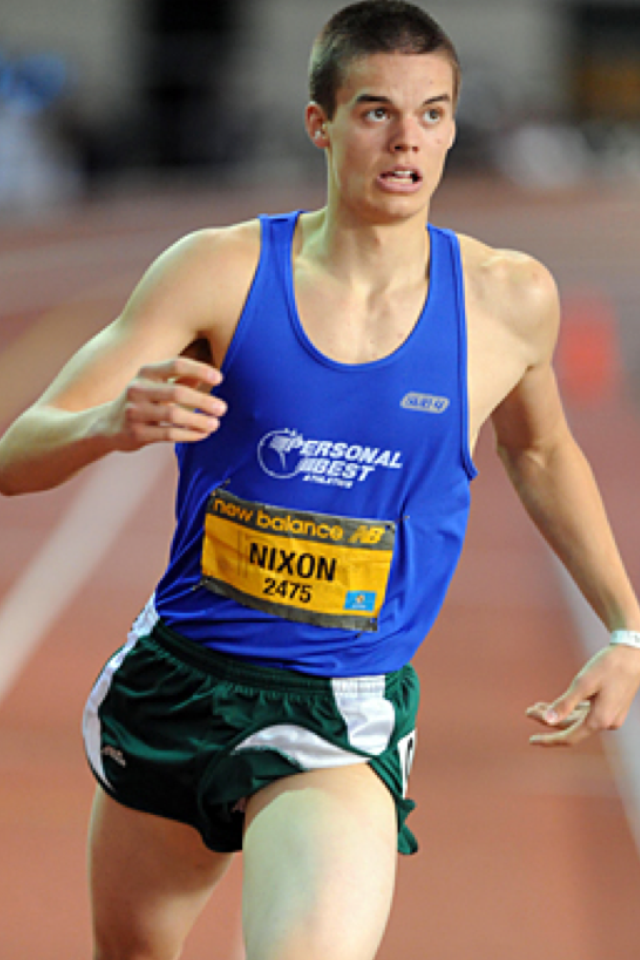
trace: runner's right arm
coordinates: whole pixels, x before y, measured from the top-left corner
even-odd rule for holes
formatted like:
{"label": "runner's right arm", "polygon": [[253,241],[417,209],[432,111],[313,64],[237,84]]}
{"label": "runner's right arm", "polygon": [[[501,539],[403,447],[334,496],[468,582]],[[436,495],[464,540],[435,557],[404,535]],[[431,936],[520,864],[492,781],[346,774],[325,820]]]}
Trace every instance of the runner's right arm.
{"label": "runner's right arm", "polygon": [[214,365],[181,355],[196,339],[207,338],[215,361],[219,364],[234,330],[255,265],[255,226],[249,224],[227,230],[203,231],[185,238],[158,258],[140,282],[120,317],[79,350],[40,398],[14,422],[0,440],[0,492],[9,495],[45,490],[59,485],[86,466],[113,451],[132,451],[157,441],[197,441],[215,432],[225,411],[224,402],[209,393],[221,382],[221,375]]}

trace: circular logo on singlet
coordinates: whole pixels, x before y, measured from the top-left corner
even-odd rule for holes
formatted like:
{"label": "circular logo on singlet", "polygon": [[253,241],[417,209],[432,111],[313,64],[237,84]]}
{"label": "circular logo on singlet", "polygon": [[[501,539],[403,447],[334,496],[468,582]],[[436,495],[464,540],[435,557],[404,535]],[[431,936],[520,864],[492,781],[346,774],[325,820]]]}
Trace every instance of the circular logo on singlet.
{"label": "circular logo on singlet", "polygon": [[364,482],[378,470],[401,470],[403,466],[401,451],[331,439],[307,439],[295,429],[281,428],[265,434],[257,445],[256,452],[258,461],[262,469],[268,476],[281,480],[297,477],[305,481],[349,488],[356,482]]}
{"label": "circular logo on singlet", "polygon": [[301,435],[295,430],[284,429],[273,431],[265,435],[259,443],[257,451],[258,460],[265,473],[274,478],[281,479],[287,479],[293,477],[299,472],[301,464],[300,451],[304,441]]}

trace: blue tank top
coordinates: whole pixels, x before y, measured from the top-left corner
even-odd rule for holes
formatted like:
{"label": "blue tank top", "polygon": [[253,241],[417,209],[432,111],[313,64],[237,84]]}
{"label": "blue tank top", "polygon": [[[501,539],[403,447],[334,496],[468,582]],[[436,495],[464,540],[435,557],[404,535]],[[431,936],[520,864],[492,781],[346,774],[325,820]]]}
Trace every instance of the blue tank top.
{"label": "blue tank top", "polygon": [[455,234],[430,226],[431,264],[428,297],[415,327],[400,347],[387,357],[357,366],[336,362],[318,351],[304,332],[295,303],[291,251],[298,213],[261,219],[261,254],[251,289],[223,365],[224,380],[217,392],[229,405],[218,432],[202,442],[178,445],[177,522],[168,567],[155,592],[155,609],[167,624],[198,644],[260,664],[334,677],[379,674],[398,669],[411,659],[438,615],[461,551],[470,503],[469,483],[476,473],[468,448],[466,326],[460,252]]}

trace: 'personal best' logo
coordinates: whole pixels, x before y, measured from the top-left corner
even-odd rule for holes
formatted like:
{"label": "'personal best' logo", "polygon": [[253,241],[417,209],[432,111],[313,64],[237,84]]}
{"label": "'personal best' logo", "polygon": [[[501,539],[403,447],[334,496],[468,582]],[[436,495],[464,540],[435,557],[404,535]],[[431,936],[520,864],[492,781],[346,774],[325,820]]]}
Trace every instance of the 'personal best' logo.
{"label": "'personal best' logo", "polygon": [[265,435],[258,444],[257,457],[263,471],[271,477],[284,480],[298,477],[307,482],[313,482],[350,488],[355,482],[363,482],[379,468],[390,469],[402,469],[401,452],[366,446],[326,440],[307,440],[297,430],[283,429],[273,431]]}

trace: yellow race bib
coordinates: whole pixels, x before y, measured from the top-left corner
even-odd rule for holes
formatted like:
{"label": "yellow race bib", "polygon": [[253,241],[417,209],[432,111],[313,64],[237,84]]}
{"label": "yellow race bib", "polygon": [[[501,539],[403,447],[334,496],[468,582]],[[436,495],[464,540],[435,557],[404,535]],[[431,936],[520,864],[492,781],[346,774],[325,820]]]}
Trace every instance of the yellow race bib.
{"label": "yellow race bib", "polygon": [[349,518],[281,508],[243,500],[218,487],[210,496],[206,511],[202,558],[203,584],[215,593],[231,598],[246,606],[299,622],[364,631],[375,631],[387,588],[395,538],[395,522]]}

